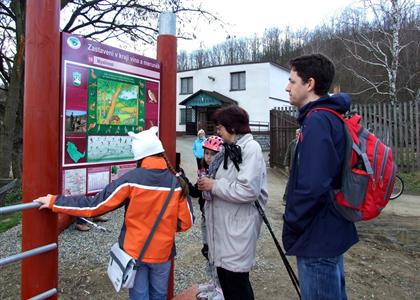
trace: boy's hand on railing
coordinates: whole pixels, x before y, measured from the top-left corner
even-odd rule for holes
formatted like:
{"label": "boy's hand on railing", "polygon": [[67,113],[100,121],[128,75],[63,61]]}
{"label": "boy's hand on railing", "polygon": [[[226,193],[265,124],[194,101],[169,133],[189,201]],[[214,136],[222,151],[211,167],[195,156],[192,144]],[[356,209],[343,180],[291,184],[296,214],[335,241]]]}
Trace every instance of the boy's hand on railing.
{"label": "boy's hand on railing", "polygon": [[47,196],[40,197],[32,201],[40,203],[42,205],[39,208],[39,210],[47,208],[49,208],[50,203],[52,199],[52,195],[48,194]]}

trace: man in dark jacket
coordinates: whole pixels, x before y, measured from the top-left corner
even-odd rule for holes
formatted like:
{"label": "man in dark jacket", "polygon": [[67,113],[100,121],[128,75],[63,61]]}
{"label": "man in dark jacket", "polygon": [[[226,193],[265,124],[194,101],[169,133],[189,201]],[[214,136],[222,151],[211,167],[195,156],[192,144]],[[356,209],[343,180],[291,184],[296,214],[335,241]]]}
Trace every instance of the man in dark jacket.
{"label": "man in dark jacket", "polygon": [[284,216],[283,235],[283,242],[287,255],[296,255],[301,291],[303,300],[310,299],[346,299],[343,254],[358,241],[358,237],[355,225],[342,217],[334,207],[332,194],[334,189],[339,189],[341,182],[340,176],[344,158],[345,144],[344,128],[341,120],[331,113],[326,111],[310,111],[318,107],[324,107],[332,109],[340,113],[344,113],[350,108],[350,97],[344,93],[331,96],[327,94],[334,77],[334,65],[327,57],[318,54],[298,57],[290,61],[291,69],[288,85],[285,90],[289,93],[290,103],[300,108],[298,120],[301,129],[288,185],[287,203]]}

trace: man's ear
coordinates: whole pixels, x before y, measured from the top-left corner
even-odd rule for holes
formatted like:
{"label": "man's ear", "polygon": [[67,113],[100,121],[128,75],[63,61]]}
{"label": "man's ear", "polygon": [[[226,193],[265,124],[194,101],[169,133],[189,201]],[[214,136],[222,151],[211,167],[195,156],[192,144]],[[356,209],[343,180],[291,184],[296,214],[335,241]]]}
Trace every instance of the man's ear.
{"label": "man's ear", "polygon": [[314,92],[315,88],[315,79],[311,77],[307,80],[308,87],[307,88],[308,92]]}

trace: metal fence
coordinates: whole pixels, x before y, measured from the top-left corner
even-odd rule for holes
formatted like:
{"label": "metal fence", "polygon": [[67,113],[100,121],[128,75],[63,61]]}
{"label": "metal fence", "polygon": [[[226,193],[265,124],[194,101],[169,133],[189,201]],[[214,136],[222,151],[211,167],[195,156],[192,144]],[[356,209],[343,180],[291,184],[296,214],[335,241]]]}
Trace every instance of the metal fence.
{"label": "metal fence", "polygon": [[268,132],[270,128],[269,122],[257,121],[250,121],[249,124],[250,128],[253,133],[260,132]]}
{"label": "metal fence", "polygon": [[283,164],[285,153],[286,155],[287,148],[290,143],[295,136],[295,131],[299,126],[296,118],[298,114],[297,108],[293,107],[282,107],[270,110],[270,158],[269,162],[271,167],[284,167]]}
{"label": "metal fence", "polygon": [[397,162],[399,170],[403,172],[412,172],[420,169],[420,142],[419,101],[411,101],[407,102],[401,102],[393,104],[389,103],[378,103],[363,105],[359,104],[352,106],[352,110],[357,111],[362,117],[362,121],[364,126],[369,129],[386,144],[392,148],[395,161]]}
{"label": "metal fence", "polygon": [[[0,268],[6,265],[21,261],[26,258],[41,254],[52,250],[57,249],[57,243],[51,243],[46,245],[42,246],[10,256],[2,258],[0,258]],[[31,203],[27,203],[8,206],[4,207],[0,207],[0,216],[9,213],[17,212],[30,209],[37,209],[41,204],[33,202]],[[37,300],[46,299],[58,293],[56,288],[51,288],[53,289],[48,290],[29,299],[30,300]]]}

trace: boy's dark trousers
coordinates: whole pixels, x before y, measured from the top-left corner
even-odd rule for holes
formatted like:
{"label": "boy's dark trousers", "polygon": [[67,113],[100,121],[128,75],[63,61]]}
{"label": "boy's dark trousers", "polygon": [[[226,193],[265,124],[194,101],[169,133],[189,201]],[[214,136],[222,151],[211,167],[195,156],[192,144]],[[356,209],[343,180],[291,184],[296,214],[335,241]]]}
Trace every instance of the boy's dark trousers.
{"label": "boy's dark trousers", "polygon": [[254,300],[254,296],[252,287],[249,280],[249,272],[232,272],[217,266],[217,271],[218,277],[223,293],[225,300]]}

